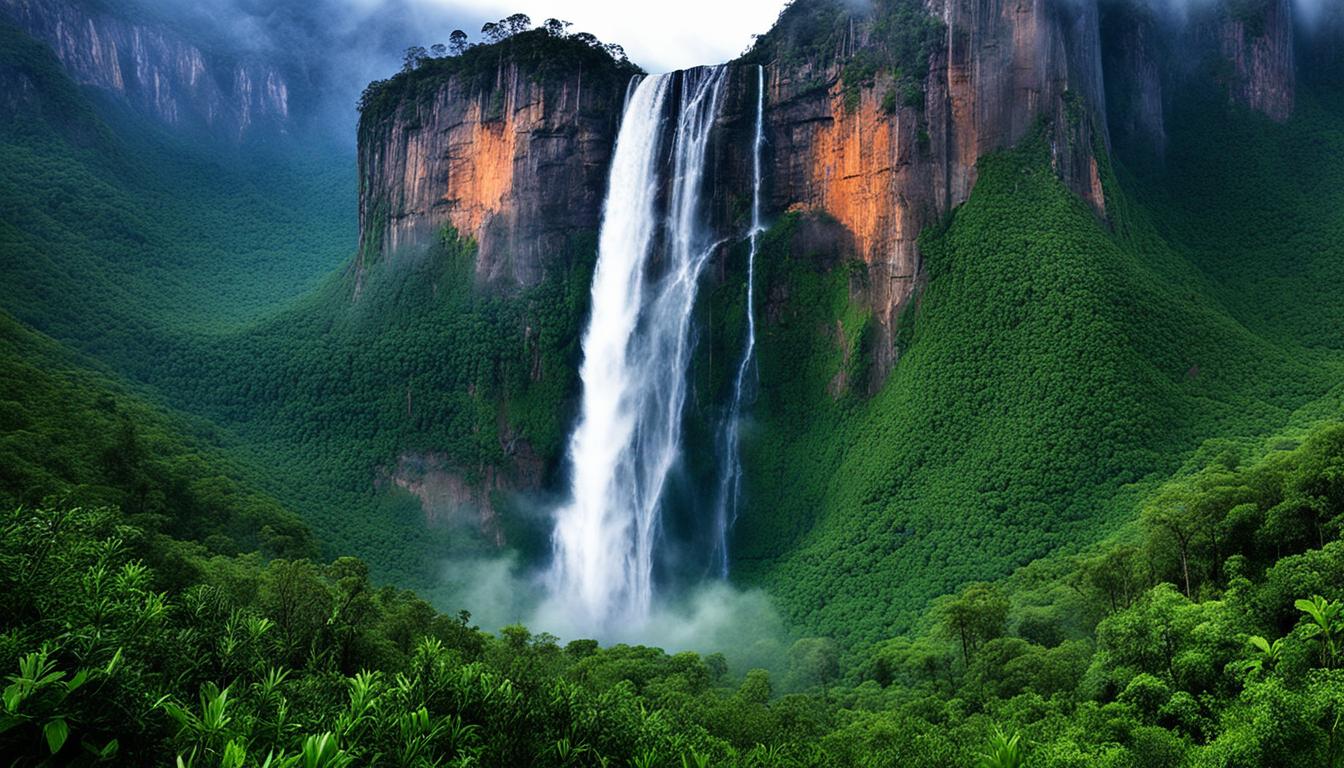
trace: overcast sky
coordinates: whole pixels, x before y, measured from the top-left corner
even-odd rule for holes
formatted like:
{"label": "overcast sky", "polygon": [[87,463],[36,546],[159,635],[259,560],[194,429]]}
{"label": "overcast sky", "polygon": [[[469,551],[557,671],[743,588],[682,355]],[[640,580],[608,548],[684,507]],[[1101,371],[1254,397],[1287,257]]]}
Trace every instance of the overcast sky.
{"label": "overcast sky", "polygon": [[[572,31],[588,31],[603,41],[621,44],[634,62],[651,71],[657,72],[725,61],[743,52],[751,43],[753,35],[767,32],[785,4],[785,0],[677,0],[673,2],[653,2],[633,0],[448,0],[414,0],[428,10],[439,11],[473,24],[474,28],[462,28],[476,37],[481,23],[517,12],[527,13],[537,25],[551,16],[573,22]],[[371,5],[382,0],[363,0]]]}
{"label": "overcast sky", "polygon": [[[653,73],[732,60],[750,46],[753,35],[767,32],[788,0],[588,0],[142,0],[223,33],[240,51],[266,54],[297,65],[316,89],[338,135],[353,136],[355,99],[370,81],[390,77],[399,70],[405,48],[447,42],[450,31],[460,28],[479,41],[482,24],[522,11],[538,25],[551,16],[572,22],[571,32],[590,32],[604,42],[622,44],[631,60]],[[1324,6],[1344,0],[1293,0],[1303,20],[1312,21]],[[1131,0],[1181,11],[1216,0]]]}

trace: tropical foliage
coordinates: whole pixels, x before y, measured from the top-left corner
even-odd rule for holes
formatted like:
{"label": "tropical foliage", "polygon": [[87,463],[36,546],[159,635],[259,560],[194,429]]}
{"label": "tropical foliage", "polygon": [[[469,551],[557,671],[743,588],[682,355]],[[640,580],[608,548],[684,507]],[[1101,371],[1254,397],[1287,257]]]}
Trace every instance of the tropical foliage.
{"label": "tropical foliage", "polygon": [[[1316,429],[1302,445],[1242,466],[1215,465],[1166,484],[1201,510],[1209,534],[1189,554],[1201,584],[1192,596],[1171,581],[1184,578],[1166,527],[1154,524],[1076,557],[1041,560],[1002,582],[973,585],[939,603],[922,630],[840,656],[830,641],[804,637],[792,645],[779,686],[764,669],[734,672],[723,656],[569,642],[513,625],[493,637],[471,626],[469,614],[443,616],[410,592],[372,585],[365,564],[347,556],[324,566],[308,560],[213,554],[147,532],[113,509],[57,506],[9,509],[0,516],[0,661],[9,671],[0,714],[0,748],[23,764],[45,760],[210,766],[293,765],[792,766],[1339,765],[1344,714],[1344,544],[1337,537],[1344,510],[1344,426]],[[1324,546],[1308,537],[1282,539],[1245,509],[1274,510],[1292,495],[1332,512]],[[163,573],[144,563],[166,561],[165,547],[190,552],[192,568]]]}
{"label": "tropical foliage", "polygon": [[[1277,126],[1196,91],[1174,101],[1166,165],[1131,156],[1101,170],[1108,206],[1102,219],[1058,181],[1041,141],[983,161],[973,198],[921,241],[929,278],[901,314],[895,371],[884,381],[871,369],[878,333],[865,266],[845,259],[826,217],[786,214],[764,235],[758,268],[760,390],[745,437],[749,503],[734,533],[735,579],[767,587],[798,634],[766,668],[745,669],[737,656],[559,639],[515,625],[490,634],[424,600],[434,556],[461,544],[460,531],[426,530],[418,503],[390,489],[389,470],[406,451],[432,455],[473,483],[523,463],[545,475],[560,463],[595,247],[586,237],[553,256],[541,286],[504,296],[478,289],[474,245],[448,229],[423,253],[331,276],[352,245],[351,189],[327,158],[286,162],[251,180],[272,156],[260,150],[219,157],[93,102],[62,75],[49,51],[0,24],[0,76],[35,84],[0,128],[0,272],[6,284],[0,341],[0,753],[13,764],[173,764],[204,767],[392,765],[583,766],[1344,766],[1344,437],[1341,374],[1344,100],[1307,80],[1293,121]],[[621,79],[634,71],[607,47],[551,23],[534,31],[512,16],[485,33],[495,43],[409,56],[407,71],[365,94],[365,122],[416,104],[446,76],[464,76],[483,89],[509,58]],[[849,11],[829,3],[794,4],[747,60],[841,61],[846,90],[888,77],[898,86],[932,56],[942,32],[917,3],[890,0],[867,33],[881,38],[878,57],[848,57]],[[711,415],[722,402],[745,324],[744,247],[735,245],[705,293],[692,408]],[[506,537],[527,555],[542,550],[524,529]],[[918,106],[918,94],[896,93],[897,108]],[[690,425],[691,448],[712,439]]]}
{"label": "tropical foliage", "polygon": [[[1174,118],[1167,168],[1103,170],[1108,201],[1105,222],[1056,178],[1043,141],[982,161],[972,198],[920,242],[928,279],[902,316],[895,370],[870,397],[863,371],[866,281],[860,268],[836,268],[832,247],[809,231],[821,225],[799,214],[784,215],[764,237],[756,295],[766,297],[759,339],[760,387],[753,430],[745,440],[749,506],[735,529],[736,574],[769,587],[790,619],[851,646],[915,624],[931,599],[1120,528],[1139,506],[1159,528],[1185,502],[1167,498],[1142,505],[1163,478],[1221,455],[1255,456],[1283,428],[1293,437],[1316,420],[1340,416],[1339,311],[1344,220],[1331,200],[1344,168],[1333,160],[1315,161],[1317,149],[1339,145],[1344,111],[1329,93],[1303,92],[1297,116],[1284,127],[1195,90]],[[742,294],[739,281],[724,288],[715,312],[726,317]],[[1276,523],[1312,536],[1314,519],[1306,512]],[[1174,519],[1166,528],[1178,543],[1191,535]],[[729,319],[714,334],[733,334],[738,326]],[[1203,577],[1191,573],[1192,595]]]}

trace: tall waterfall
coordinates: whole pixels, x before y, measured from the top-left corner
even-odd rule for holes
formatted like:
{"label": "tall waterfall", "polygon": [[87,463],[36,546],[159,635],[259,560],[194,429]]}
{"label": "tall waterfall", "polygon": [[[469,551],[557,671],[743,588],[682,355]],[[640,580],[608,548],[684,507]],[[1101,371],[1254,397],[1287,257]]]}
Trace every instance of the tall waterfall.
{"label": "tall waterfall", "polygon": [[753,148],[753,185],[748,253],[748,266],[746,286],[746,314],[747,336],[741,360],[737,369],[732,400],[724,427],[723,445],[725,456],[715,514],[716,534],[716,553],[721,578],[725,578],[729,575],[728,537],[737,516],[741,499],[742,469],[739,452],[741,416],[748,385],[755,382],[749,379],[754,357],[755,339],[754,304],[754,268],[759,246],[759,237],[763,230],[760,199],[762,180],[761,156],[763,143],[764,71],[758,64],[757,91]]}
{"label": "tall waterfall", "polygon": [[[550,588],[584,627],[599,630],[643,621],[652,601],[653,558],[663,486],[678,457],[690,346],[689,332],[698,279],[716,244],[708,242],[699,204],[710,129],[716,117],[725,70],[719,67],[644,78],[629,95],[617,140],[599,240],[598,259],[592,289],[592,316],[583,340],[581,415],[568,447],[573,470],[571,500],[557,512]],[[681,76],[680,102],[671,109],[670,176],[661,179],[667,101]]]}

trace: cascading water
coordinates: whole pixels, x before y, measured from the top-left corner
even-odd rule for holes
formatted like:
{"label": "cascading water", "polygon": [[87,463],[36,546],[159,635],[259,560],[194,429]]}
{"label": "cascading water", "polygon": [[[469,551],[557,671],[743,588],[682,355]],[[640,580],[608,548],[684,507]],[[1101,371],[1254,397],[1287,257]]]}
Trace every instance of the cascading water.
{"label": "cascading water", "polygon": [[[710,244],[701,223],[700,198],[709,133],[717,113],[724,67],[645,77],[630,92],[617,139],[599,241],[599,252],[592,290],[592,318],[583,340],[581,415],[568,447],[573,470],[571,500],[557,512],[554,540],[555,557],[550,576],[552,593],[584,628],[600,631],[642,623],[652,602],[653,558],[660,502],[666,480],[678,457],[690,346],[689,332],[698,279],[716,244]],[[681,99],[672,112],[673,125],[665,216],[659,214],[660,161],[668,96],[680,76]]]}
{"label": "cascading water", "polygon": [[721,477],[715,517],[716,531],[716,552],[720,576],[726,579],[729,573],[728,536],[738,514],[742,488],[742,469],[739,452],[742,410],[750,381],[755,344],[754,301],[754,268],[759,246],[759,237],[762,232],[760,197],[762,181],[761,156],[763,143],[764,67],[758,66],[755,132],[753,146],[753,185],[746,288],[746,311],[747,335],[741,360],[736,375],[733,395],[724,428],[723,443],[725,460]]}

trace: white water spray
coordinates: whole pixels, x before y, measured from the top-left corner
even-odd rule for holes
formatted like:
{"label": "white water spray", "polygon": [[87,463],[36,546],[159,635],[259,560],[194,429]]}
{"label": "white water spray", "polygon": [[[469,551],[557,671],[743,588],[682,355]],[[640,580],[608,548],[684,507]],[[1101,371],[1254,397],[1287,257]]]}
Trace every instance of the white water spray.
{"label": "white water spray", "polygon": [[554,539],[555,557],[550,578],[553,597],[564,603],[579,627],[598,632],[643,624],[652,602],[653,559],[661,499],[668,474],[678,460],[690,345],[689,332],[698,279],[715,245],[706,241],[699,202],[710,129],[717,114],[724,67],[681,73],[681,102],[675,106],[666,217],[659,215],[659,162],[667,102],[677,74],[651,76],[638,83],[628,98],[615,149],[592,290],[592,317],[583,341],[582,411],[568,450],[573,469],[571,501],[558,511]]}
{"label": "white water spray", "polygon": [[739,453],[741,416],[749,382],[748,376],[753,370],[755,339],[754,302],[754,268],[759,246],[759,237],[763,230],[760,200],[762,180],[761,157],[763,143],[764,67],[758,66],[755,133],[753,145],[753,185],[746,288],[746,307],[747,337],[735,380],[734,392],[725,425],[723,443],[725,455],[724,471],[721,476],[715,519],[716,527],[716,552],[720,577],[725,579],[729,575],[728,536],[739,512],[742,489],[742,467]]}

